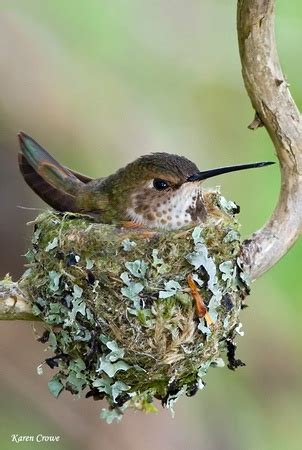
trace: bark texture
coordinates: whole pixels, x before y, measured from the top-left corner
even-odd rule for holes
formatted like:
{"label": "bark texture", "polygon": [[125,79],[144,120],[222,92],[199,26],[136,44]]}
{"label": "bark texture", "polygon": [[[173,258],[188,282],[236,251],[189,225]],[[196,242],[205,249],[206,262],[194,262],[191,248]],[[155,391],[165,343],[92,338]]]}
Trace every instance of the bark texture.
{"label": "bark texture", "polygon": [[39,320],[31,313],[31,303],[26,293],[21,290],[17,283],[13,282],[7,278],[0,282],[0,320]]}
{"label": "bark texture", "polygon": [[300,236],[302,227],[302,128],[300,112],[291,96],[287,82],[281,69],[276,47],[274,24],[274,18],[275,0],[238,0],[237,21],[238,37],[243,79],[253,107],[256,113],[256,118],[253,123],[252,129],[257,128],[260,124],[265,126],[273,142],[280,163],[281,177],[281,189],[278,203],[269,221],[248,240],[243,244],[243,258],[250,272],[251,279],[255,280],[274,265],[289,249]]}

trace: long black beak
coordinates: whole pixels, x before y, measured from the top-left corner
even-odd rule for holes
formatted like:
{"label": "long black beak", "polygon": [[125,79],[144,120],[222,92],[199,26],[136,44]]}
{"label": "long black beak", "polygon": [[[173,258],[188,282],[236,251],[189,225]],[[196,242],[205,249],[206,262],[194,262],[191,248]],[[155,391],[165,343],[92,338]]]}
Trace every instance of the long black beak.
{"label": "long black beak", "polygon": [[254,163],[238,165],[222,167],[220,168],[212,169],[205,171],[199,172],[187,178],[186,182],[191,182],[203,180],[223,174],[231,172],[249,169],[262,167],[270,165],[275,164],[274,162],[267,161],[265,162]]}

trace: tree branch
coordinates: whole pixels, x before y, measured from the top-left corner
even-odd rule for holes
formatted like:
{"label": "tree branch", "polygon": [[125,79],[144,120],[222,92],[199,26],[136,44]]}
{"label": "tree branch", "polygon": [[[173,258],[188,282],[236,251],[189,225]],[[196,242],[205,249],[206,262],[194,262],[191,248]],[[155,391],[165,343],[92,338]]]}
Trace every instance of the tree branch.
{"label": "tree branch", "polygon": [[18,283],[13,282],[8,278],[7,278],[0,282],[0,320],[38,320],[37,317],[32,314],[32,307],[29,301],[26,296],[26,294],[22,292],[18,284]]}
{"label": "tree branch", "polygon": [[302,127],[300,113],[289,91],[288,86],[281,69],[276,47],[274,28],[274,0],[238,0],[237,23],[239,47],[242,66],[242,73],[246,89],[260,122],[265,126],[274,144],[280,164],[281,174],[281,189],[278,203],[269,221],[248,240],[243,245],[243,259],[250,272],[251,278],[256,279],[275,264],[288,250],[302,233]]}

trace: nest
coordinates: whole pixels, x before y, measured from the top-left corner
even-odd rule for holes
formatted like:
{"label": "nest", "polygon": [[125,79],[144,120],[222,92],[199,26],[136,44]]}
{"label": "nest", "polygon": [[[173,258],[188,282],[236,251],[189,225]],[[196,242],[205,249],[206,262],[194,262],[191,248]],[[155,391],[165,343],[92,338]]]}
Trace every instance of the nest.
{"label": "nest", "polygon": [[[27,254],[30,266],[21,283],[33,303],[33,312],[45,323],[45,331],[40,341],[47,342],[54,355],[45,362],[57,371],[48,384],[51,392],[57,397],[64,390],[96,399],[107,399],[109,409],[103,409],[100,415],[110,423],[114,419],[119,420],[126,408],[131,407],[146,411],[154,411],[153,399],[160,399],[163,405],[172,409],[175,401],[183,394],[191,396],[204,387],[204,377],[209,367],[223,366],[223,357],[232,370],[243,363],[235,358],[234,338],[240,331],[239,315],[244,298],[248,292],[247,279],[240,262],[240,235],[234,214],[239,208],[232,202],[228,202],[217,192],[208,192],[205,197],[208,214],[207,220],[197,226],[170,232],[150,232],[128,229],[97,223],[82,215],[47,212],[36,218],[31,248]],[[206,307],[210,322],[196,313],[196,302],[188,283],[188,275],[193,280]]]}

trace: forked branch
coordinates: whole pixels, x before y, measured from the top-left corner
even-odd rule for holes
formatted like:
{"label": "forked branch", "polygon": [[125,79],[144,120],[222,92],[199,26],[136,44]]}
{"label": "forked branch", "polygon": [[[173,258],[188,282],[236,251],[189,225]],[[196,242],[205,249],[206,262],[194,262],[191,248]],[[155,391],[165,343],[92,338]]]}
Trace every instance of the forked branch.
{"label": "forked branch", "polygon": [[302,126],[300,113],[291,96],[287,82],[281,70],[275,42],[274,19],[275,0],[238,0],[237,19],[238,38],[243,77],[245,86],[260,123],[264,125],[273,141],[280,164],[281,176],[281,189],[278,203],[269,221],[248,240],[243,244],[243,259],[250,272],[253,281],[274,265],[288,250],[298,238],[302,230]]}

